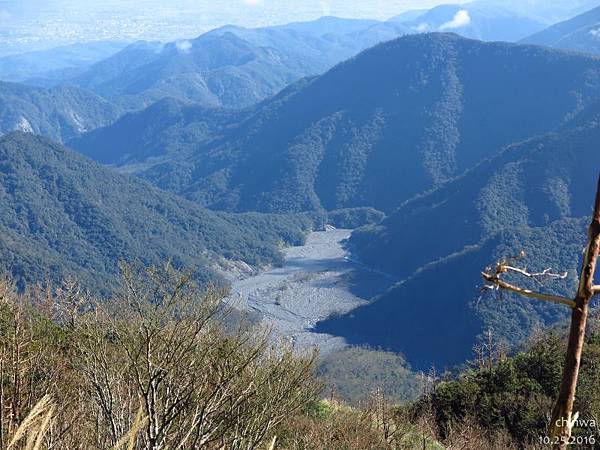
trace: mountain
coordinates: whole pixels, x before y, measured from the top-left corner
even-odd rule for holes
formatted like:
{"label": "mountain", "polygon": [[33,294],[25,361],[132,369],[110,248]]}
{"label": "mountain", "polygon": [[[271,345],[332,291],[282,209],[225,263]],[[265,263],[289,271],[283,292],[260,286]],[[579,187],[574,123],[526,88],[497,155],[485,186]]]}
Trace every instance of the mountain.
{"label": "mountain", "polygon": [[136,43],[113,56],[96,64],[83,74],[71,81],[127,108],[138,109],[165,97],[170,97],[197,102],[205,106],[221,106],[235,108],[249,106],[275,94],[289,84],[306,76],[320,74],[334,65],[383,40],[391,39],[407,32],[403,26],[395,24],[371,31],[375,21],[343,19],[326,17],[313,22],[298,23],[282,26],[254,29],[228,26],[214,30],[192,40],[182,40],[163,45],[155,43]]}
{"label": "mountain", "polygon": [[123,42],[107,41],[92,41],[94,42],[79,43],[47,50],[23,53],[0,57],[0,80],[11,82],[22,82],[47,85],[56,84],[61,81],[75,77],[84,71],[93,64],[108,57],[124,48],[127,44]]}
{"label": "mountain", "polygon": [[49,89],[32,87],[19,84],[0,82],[0,135],[6,133],[17,130],[45,135],[57,140],[66,140],[84,132],[101,126],[105,126],[117,119],[121,112],[119,108],[109,103],[95,94],[73,87],[62,86]]}
{"label": "mountain", "polygon": [[561,306],[493,291],[480,292],[482,270],[503,258],[517,255],[524,249],[527,258],[515,263],[535,273],[551,267],[555,272],[569,271],[566,279],[539,285],[522,278],[515,282],[528,288],[572,296],[576,289],[580,257],[586,238],[600,162],[597,143],[600,138],[600,107],[596,105],[566,128],[507,147],[503,152],[436,190],[407,202],[379,225],[361,229],[353,234],[349,244],[356,258],[377,269],[392,273],[403,280],[369,305],[353,311],[351,315],[332,319],[320,325],[317,330],[346,336],[352,343],[367,342],[371,345],[402,351],[410,363],[424,368],[432,362],[441,367],[462,362],[471,355],[471,350],[482,332],[491,328],[496,340],[513,344],[525,338],[537,327],[550,325],[567,318],[568,310]]}
{"label": "mountain", "polygon": [[[261,28],[257,29],[263,32],[280,30],[285,32],[290,31],[311,34],[315,36],[334,36],[350,34],[356,32],[360,32],[381,22],[376,20],[362,19],[349,19],[331,16],[324,16],[313,21],[297,22],[293,22],[288,24],[270,27]],[[255,31],[242,28],[242,30],[251,31]],[[256,36],[258,34],[251,33]]]}
{"label": "mountain", "polygon": [[71,141],[70,145],[75,146],[88,157],[104,164],[118,165],[131,164],[130,172],[139,162],[142,168],[146,166],[146,161],[154,161],[166,155],[176,158],[183,154],[188,154],[204,143],[226,136],[237,123],[248,116],[249,111],[237,111],[215,108],[206,108],[171,98],[165,98],[139,112],[126,114],[110,126],[95,130]]}
{"label": "mountain", "polygon": [[484,1],[478,1],[459,5],[448,4],[435,7],[422,14],[407,21],[404,20],[406,16],[400,16],[391,20],[399,22],[415,32],[454,32],[465,37],[489,41],[517,41],[547,27],[546,23],[517,13],[510,9]]}
{"label": "mountain", "polygon": [[388,21],[393,22],[402,23],[412,21],[416,19],[429,11],[426,9],[412,9],[414,10],[409,10],[402,13],[389,19]]}
{"label": "mountain", "polygon": [[[135,114],[71,142],[73,147],[105,163],[123,165],[122,170],[133,172],[166,190],[170,190],[211,208],[235,211],[292,212],[311,210],[372,207],[387,213],[415,195],[446,182],[493,155],[509,144],[551,131],[600,98],[600,62],[597,58],[549,49],[503,43],[485,43],[447,34],[410,35],[377,46],[317,77],[303,80],[258,106],[242,112],[229,126],[225,115],[187,106],[184,115],[156,112]],[[126,121],[137,124],[131,133],[140,137],[120,140],[128,128]],[[211,136],[205,123],[224,120]]]}
{"label": "mountain", "polygon": [[524,43],[539,45],[556,48],[567,49],[596,54],[600,54],[600,6],[593,9],[571,19],[552,26],[523,40]]}
{"label": "mountain", "polygon": [[234,215],[211,212],[195,204],[159,190],[140,180],[116,173],[46,138],[19,132],[0,137],[0,231],[3,237],[0,246],[0,264],[18,280],[21,285],[47,279],[60,280],[73,275],[86,287],[105,292],[112,286],[118,271],[117,264],[121,259],[156,265],[170,258],[175,265],[196,270],[199,280],[216,279],[215,268],[230,261],[243,261],[254,266],[280,262],[280,248],[283,243],[299,243],[303,241],[304,231],[311,226],[310,220],[303,216]]}
{"label": "mountain", "polygon": [[563,0],[486,0],[487,4],[501,7],[510,10],[519,15],[532,18],[550,25],[569,19],[593,8],[598,5],[598,0],[571,0],[567,1]]}
{"label": "mountain", "polygon": [[468,37],[487,40],[518,40],[544,28],[546,23],[512,13],[509,9],[489,5],[485,2],[473,2],[466,5],[444,5],[425,12],[409,12],[385,22],[327,17],[309,22],[298,22],[280,26],[251,29],[234,26],[226,26],[206,33],[195,39],[172,42],[167,44],[139,42],[96,64],[69,82],[92,91],[128,109],[139,109],[165,97],[196,102],[209,107],[243,108],[257,103],[275,94],[288,85],[304,77],[321,74],[335,65],[377,44],[406,34],[433,31],[455,32]]}

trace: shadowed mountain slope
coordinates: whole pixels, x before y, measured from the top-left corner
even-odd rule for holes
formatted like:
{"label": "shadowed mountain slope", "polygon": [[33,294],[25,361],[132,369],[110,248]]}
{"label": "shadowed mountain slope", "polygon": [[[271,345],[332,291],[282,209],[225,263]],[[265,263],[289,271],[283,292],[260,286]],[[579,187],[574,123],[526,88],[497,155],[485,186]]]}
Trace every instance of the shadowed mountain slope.
{"label": "shadowed mountain slope", "polygon": [[549,325],[567,317],[568,310],[560,306],[510,295],[478,291],[482,283],[480,272],[502,258],[517,255],[523,249],[528,257],[519,263],[535,272],[551,268],[558,272],[568,270],[568,278],[541,286],[520,279],[518,283],[530,288],[571,296],[575,292],[581,252],[584,245],[600,162],[597,143],[600,138],[599,114],[588,112],[586,122],[571,129],[563,130],[508,147],[505,151],[437,190],[408,202],[380,224],[355,231],[350,243],[355,255],[369,265],[396,274],[402,281],[371,304],[343,317],[321,324],[320,329],[350,337],[351,341],[392,348],[405,353],[410,361],[423,367],[433,362],[440,366],[457,363],[469,357],[478,335],[491,328],[497,339],[515,343],[529,335],[535,327]]}

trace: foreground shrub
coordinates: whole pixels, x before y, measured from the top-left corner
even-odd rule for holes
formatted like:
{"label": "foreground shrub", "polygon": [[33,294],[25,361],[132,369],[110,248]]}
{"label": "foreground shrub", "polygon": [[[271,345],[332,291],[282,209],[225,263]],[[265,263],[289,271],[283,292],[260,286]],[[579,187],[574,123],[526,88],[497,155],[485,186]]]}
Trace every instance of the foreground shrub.
{"label": "foreground shrub", "polygon": [[[153,449],[255,449],[265,445],[276,427],[314,402],[318,388],[312,377],[314,356],[298,357],[286,348],[273,349],[266,333],[245,331],[223,332],[216,317],[221,315],[220,293],[212,289],[201,291],[187,276],[170,268],[134,270],[124,266],[122,286],[118,295],[104,302],[96,302],[79,292],[74,284],[54,294],[40,290],[19,296],[8,282],[2,284],[0,342],[2,388],[0,392],[2,411],[2,449],[41,398],[47,396],[60,405],[52,416],[43,437],[43,448],[115,448],[136,429],[133,448]],[[23,441],[30,438],[22,432]]]}

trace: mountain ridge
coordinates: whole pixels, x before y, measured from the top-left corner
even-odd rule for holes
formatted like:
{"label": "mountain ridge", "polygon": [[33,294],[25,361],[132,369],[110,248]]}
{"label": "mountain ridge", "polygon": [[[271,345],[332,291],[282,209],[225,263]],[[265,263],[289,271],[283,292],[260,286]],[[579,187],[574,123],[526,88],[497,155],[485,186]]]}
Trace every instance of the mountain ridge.
{"label": "mountain ridge", "polygon": [[395,37],[407,31],[400,25],[392,25],[375,33],[368,33],[368,28],[377,23],[373,21],[328,17],[317,21],[254,29],[226,26],[210,31],[194,39],[184,39],[166,44],[150,43],[138,43],[99,63],[72,81],[76,85],[89,89],[129,109],[138,109],[167,96],[198,102],[205,106],[222,106],[230,108],[240,108],[252,105],[275,94],[289,84],[304,77],[321,73],[337,63],[382,40]]}
{"label": "mountain ridge", "polygon": [[[136,174],[158,185],[211,208],[233,211],[293,212],[363,207],[371,207],[389,213],[403,202],[454,177],[501,150],[504,146],[560,127],[588,105],[600,99],[600,60],[594,57],[538,47],[503,43],[484,43],[448,34],[423,34],[406,36],[374,47],[335,67],[321,76],[303,80],[275,97],[243,112],[236,123],[224,124],[216,136],[203,135],[196,141],[176,132],[152,133],[153,156],[164,157],[153,164],[141,154],[143,146],[121,148]],[[103,142],[116,142],[118,123],[71,142],[73,147],[106,163],[117,164],[120,158],[103,158]],[[194,122],[183,120],[176,126],[180,129],[194,128]],[[162,118],[156,116],[150,128],[155,129]],[[183,141],[179,155],[171,150]],[[170,145],[154,145],[168,138]],[[142,127],[134,133],[141,135],[147,131]]]}
{"label": "mountain ridge", "polygon": [[541,45],[549,47],[565,49],[596,54],[600,54],[600,6],[595,8],[563,22],[550,26],[550,27],[524,39],[522,43]]}

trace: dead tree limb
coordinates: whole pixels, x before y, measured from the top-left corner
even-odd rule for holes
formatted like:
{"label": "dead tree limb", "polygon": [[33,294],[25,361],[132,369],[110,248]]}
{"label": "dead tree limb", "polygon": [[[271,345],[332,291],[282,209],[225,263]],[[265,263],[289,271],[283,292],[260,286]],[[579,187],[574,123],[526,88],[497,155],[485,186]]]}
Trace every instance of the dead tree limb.
{"label": "dead tree limb", "polygon": [[[565,305],[572,309],[572,315],[566,356],[559,394],[554,408],[550,425],[550,431],[554,448],[562,450],[567,449],[573,426],[578,414],[572,415],[581,360],[585,338],[586,325],[591,301],[594,296],[600,293],[600,286],[594,284],[594,276],[600,251],[600,179],[599,177],[592,220],[588,232],[588,242],[584,255],[582,268],[575,300],[548,294],[539,293],[513,285],[501,279],[502,275],[513,272],[536,280],[544,275],[553,278],[565,278],[567,275],[552,274],[549,268],[540,273],[531,274],[524,269],[516,268],[508,264],[507,259],[498,263],[494,271],[489,269],[482,273],[484,279],[489,283],[488,287],[510,291],[528,297]],[[525,256],[523,252],[513,259],[521,259]]]}
{"label": "dead tree limb", "polygon": [[579,371],[585,338],[586,325],[590,303],[595,293],[593,280],[600,251],[600,179],[599,179],[592,221],[588,231],[588,243],[584,255],[581,274],[575,302],[577,306],[573,309],[566,358],[559,396],[553,412],[551,424],[551,435],[559,440],[558,448],[566,449],[571,435],[573,407]]}
{"label": "dead tree limb", "polygon": [[498,278],[496,279],[492,276],[484,272],[483,271],[482,275],[486,281],[490,282],[497,288],[516,293],[526,297],[547,301],[558,304],[563,304],[571,308],[575,308],[575,301],[564,297],[554,295],[535,292],[527,289],[512,285]]}

